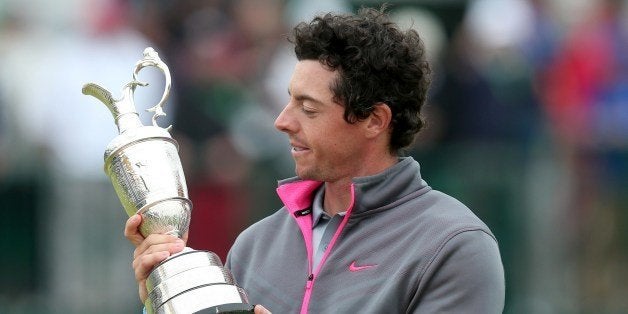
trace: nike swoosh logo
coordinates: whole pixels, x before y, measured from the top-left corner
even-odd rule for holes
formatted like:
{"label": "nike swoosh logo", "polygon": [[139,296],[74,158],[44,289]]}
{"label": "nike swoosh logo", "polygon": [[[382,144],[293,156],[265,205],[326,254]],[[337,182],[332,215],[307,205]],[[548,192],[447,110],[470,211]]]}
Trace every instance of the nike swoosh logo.
{"label": "nike swoosh logo", "polygon": [[355,261],[354,261],[349,265],[349,269],[351,272],[355,272],[372,268],[376,266],[377,266],[377,264],[371,265],[356,266],[355,263]]}

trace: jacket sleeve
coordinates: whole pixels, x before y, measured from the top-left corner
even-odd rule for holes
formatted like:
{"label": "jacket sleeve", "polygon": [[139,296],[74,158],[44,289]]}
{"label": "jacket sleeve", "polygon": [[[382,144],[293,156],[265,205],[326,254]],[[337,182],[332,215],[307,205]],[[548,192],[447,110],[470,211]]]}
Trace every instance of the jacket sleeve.
{"label": "jacket sleeve", "polygon": [[412,300],[408,313],[502,313],[504,307],[505,291],[504,271],[497,243],[491,235],[482,230],[474,230],[462,231],[454,235],[442,245],[423,275],[417,293]]}

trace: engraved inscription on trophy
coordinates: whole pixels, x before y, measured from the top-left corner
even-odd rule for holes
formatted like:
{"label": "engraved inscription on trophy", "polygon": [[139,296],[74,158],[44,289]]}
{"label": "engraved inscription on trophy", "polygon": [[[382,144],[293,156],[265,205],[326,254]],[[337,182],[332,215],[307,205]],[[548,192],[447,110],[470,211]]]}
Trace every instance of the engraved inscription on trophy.
{"label": "engraved inscription on trophy", "polygon": [[[150,47],[145,49],[143,58],[136,63],[131,81],[123,87],[121,99],[115,99],[108,90],[94,83],[84,84],[82,94],[91,95],[107,106],[114,118],[119,134],[106,147],[104,155],[104,170],[109,177],[122,205],[129,216],[136,214],[143,215],[140,231],[145,237],[154,233],[167,233],[181,237],[188,231],[192,207],[178,153],[178,145],[169,132],[171,127],[163,128],[157,125],[157,119],[165,115],[163,108],[169,96],[171,85],[170,69],[159,57],[156,51]],[[148,313],[253,313],[253,306],[249,304],[246,294],[235,282],[229,271],[224,268],[219,258],[212,252],[185,248],[182,253],[173,255],[155,267],[146,282],[149,295],[144,305]],[[153,113],[151,126],[142,125],[135,107],[133,98],[136,87],[149,85],[138,80],[138,73],[147,66],[156,67],[165,75],[165,90],[158,104],[146,110]]]}

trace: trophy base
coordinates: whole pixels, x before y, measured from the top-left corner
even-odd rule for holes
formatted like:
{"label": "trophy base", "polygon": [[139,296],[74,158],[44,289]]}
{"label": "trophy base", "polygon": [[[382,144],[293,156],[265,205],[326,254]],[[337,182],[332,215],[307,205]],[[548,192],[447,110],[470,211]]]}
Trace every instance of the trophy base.
{"label": "trophy base", "polygon": [[228,269],[224,268],[218,256],[210,251],[201,251],[185,248],[183,251],[170,257],[155,267],[146,280],[146,286],[149,293],[145,305],[147,313],[165,314],[212,313],[253,313],[254,306],[248,303],[248,299],[244,290],[237,286],[234,279]]}
{"label": "trophy base", "polygon": [[226,314],[249,313],[254,313],[254,305],[238,303],[232,304],[225,304],[216,306],[198,311],[193,314]]}

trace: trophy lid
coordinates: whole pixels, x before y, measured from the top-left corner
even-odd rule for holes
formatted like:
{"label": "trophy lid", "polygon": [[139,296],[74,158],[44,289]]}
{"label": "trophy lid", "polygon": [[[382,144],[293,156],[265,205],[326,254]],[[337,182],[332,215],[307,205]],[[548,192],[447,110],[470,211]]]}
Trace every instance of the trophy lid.
{"label": "trophy lid", "polygon": [[[84,95],[91,95],[105,104],[112,114],[121,135],[129,130],[143,127],[139,119],[135,106],[133,96],[137,86],[147,86],[149,83],[138,81],[138,73],[145,67],[150,66],[160,69],[165,76],[166,83],[164,91],[159,103],[146,110],[154,113],[152,120],[152,125],[159,128],[155,119],[166,115],[162,109],[169,95],[171,87],[171,78],[168,66],[160,59],[156,51],[153,48],[149,47],[144,50],[144,58],[136,63],[133,73],[133,79],[123,87],[123,96],[119,99],[114,99],[110,91],[94,83],[88,83],[83,86],[82,91]],[[165,128],[169,130],[171,126]]]}

